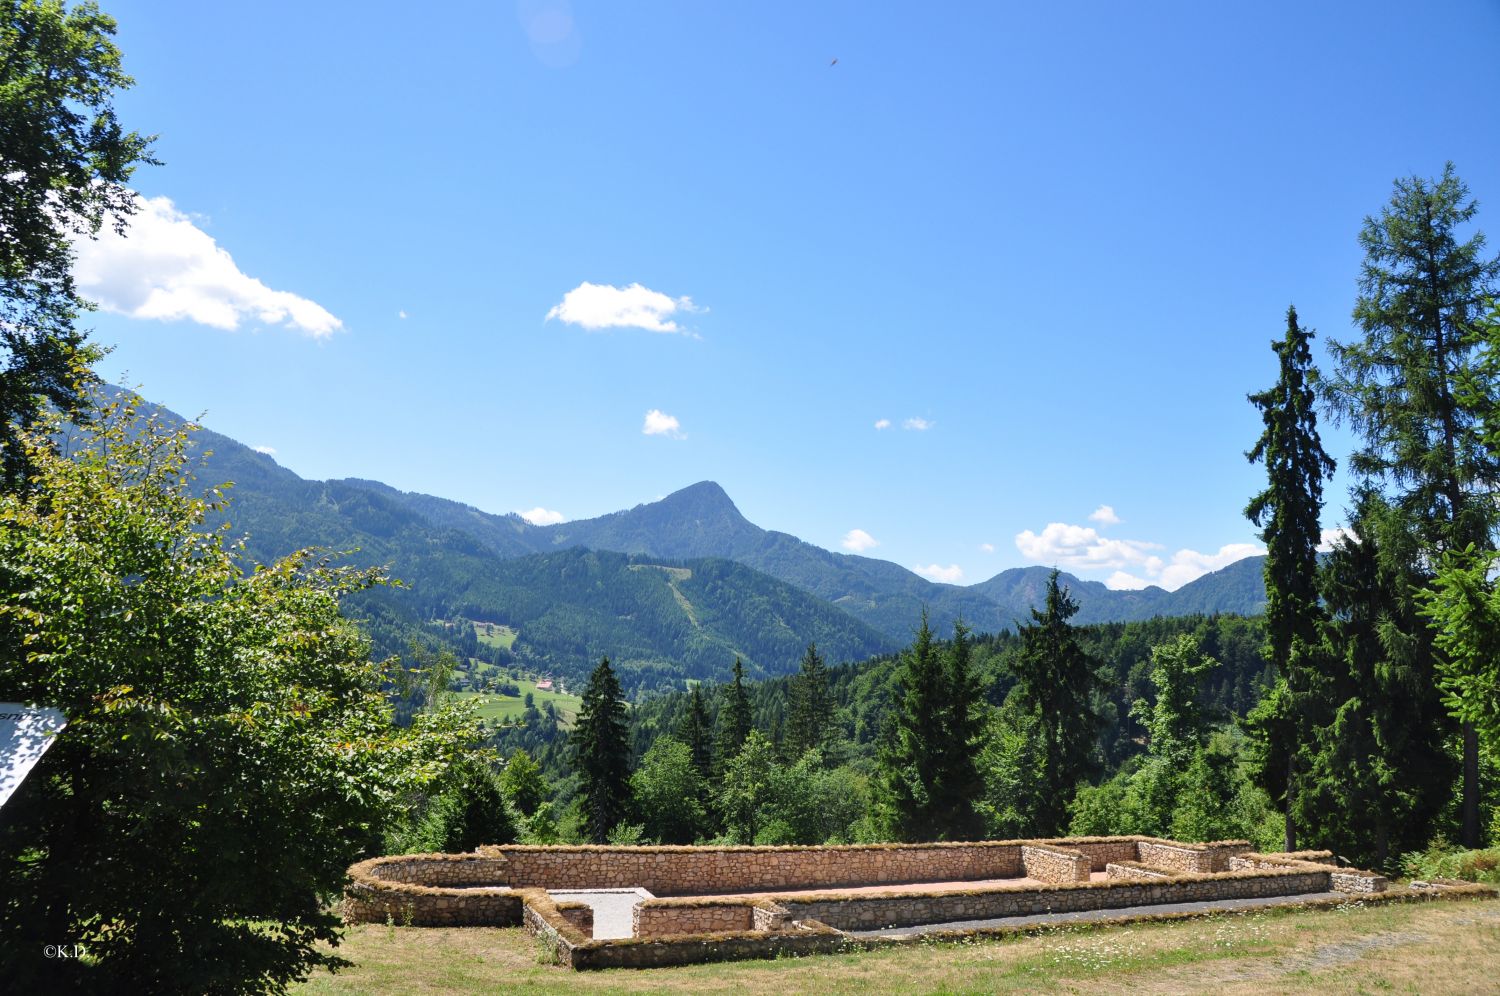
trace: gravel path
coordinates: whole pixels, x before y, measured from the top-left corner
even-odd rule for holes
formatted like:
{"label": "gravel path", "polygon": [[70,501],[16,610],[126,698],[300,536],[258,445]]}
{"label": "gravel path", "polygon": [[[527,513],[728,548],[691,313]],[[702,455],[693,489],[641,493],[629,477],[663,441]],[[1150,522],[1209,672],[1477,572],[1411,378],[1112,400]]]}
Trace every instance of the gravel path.
{"label": "gravel path", "polygon": [[1253,909],[1342,896],[1337,891],[1301,895],[1162,904],[1061,913],[960,921],[862,931],[846,931],[852,936],[881,936],[904,937],[944,931],[961,931],[1043,924],[1097,921],[1119,917],[1173,913],[1199,913]]}
{"label": "gravel path", "polygon": [[647,890],[638,889],[549,890],[548,894],[556,901],[582,902],[592,906],[594,914],[593,938],[600,939],[629,938],[633,934],[632,911],[635,904],[643,900],[654,898]]}

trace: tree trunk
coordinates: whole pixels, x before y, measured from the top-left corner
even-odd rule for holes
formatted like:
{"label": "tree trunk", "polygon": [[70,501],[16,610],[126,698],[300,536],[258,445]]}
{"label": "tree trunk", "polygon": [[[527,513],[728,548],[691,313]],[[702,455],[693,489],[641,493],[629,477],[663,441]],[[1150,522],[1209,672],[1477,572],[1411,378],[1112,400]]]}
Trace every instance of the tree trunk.
{"label": "tree trunk", "polygon": [[1480,848],[1478,739],[1474,724],[1466,722],[1462,728],[1463,746],[1462,843],[1465,848],[1475,849]]}

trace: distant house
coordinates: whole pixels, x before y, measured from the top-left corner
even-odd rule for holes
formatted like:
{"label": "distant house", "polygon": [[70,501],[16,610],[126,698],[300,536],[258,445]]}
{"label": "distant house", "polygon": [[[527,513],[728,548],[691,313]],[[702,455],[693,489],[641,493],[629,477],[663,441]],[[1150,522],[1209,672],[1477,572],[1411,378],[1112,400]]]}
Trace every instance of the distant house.
{"label": "distant house", "polygon": [[553,688],[553,681],[549,678],[543,678],[536,683],[536,689],[543,691],[551,691]]}

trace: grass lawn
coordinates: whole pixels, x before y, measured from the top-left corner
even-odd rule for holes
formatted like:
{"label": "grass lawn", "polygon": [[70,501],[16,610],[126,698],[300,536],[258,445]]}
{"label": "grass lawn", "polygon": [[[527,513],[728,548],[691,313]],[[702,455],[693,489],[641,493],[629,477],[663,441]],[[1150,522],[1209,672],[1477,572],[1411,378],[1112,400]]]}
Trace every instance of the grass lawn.
{"label": "grass lawn", "polygon": [[357,965],[335,975],[320,973],[295,990],[302,994],[673,992],[755,994],[878,992],[921,993],[1041,992],[1046,993],[1140,992],[1258,996],[1268,993],[1493,993],[1500,978],[1500,900],[1360,906],[1356,904],[1329,911],[1257,911],[1182,922],[1065,930],[1011,939],[924,944],[883,950],[770,961],[581,973],[539,963],[537,943],[521,928],[426,929],[364,925],[351,928],[339,952]]}
{"label": "grass lawn", "polygon": [[517,631],[511,627],[500,624],[476,621],[471,621],[477,640],[481,645],[508,650],[513,646],[517,636]]}
{"label": "grass lawn", "polygon": [[549,701],[553,703],[565,725],[570,725],[581,706],[581,697],[563,694],[553,691],[544,691],[533,688],[536,678],[529,675],[521,684],[521,696],[507,696],[495,694],[467,692],[459,695],[478,697],[479,701],[479,716],[490,725],[500,725],[518,721],[525,709],[524,697],[527,692],[531,693],[538,709],[542,708],[543,703]]}

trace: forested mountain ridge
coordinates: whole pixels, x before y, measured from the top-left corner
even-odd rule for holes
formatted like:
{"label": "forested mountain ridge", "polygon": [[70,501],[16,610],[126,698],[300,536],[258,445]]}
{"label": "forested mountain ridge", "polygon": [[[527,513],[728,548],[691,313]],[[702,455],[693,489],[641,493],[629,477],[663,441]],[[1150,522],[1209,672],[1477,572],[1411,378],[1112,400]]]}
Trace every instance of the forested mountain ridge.
{"label": "forested mountain ridge", "polygon": [[[521,633],[510,653],[532,667],[576,676],[603,653],[620,658],[631,689],[679,686],[686,678],[719,678],[738,652],[753,675],[789,674],[806,642],[817,641],[832,661],[862,658],[904,644],[924,606],[941,632],[960,616],[975,630],[999,632],[1028,619],[1050,572],[1040,567],[1011,569],[970,587],[935,584],[891,562],[827,551],[785,533],[762,529],[746,519],[719,485],[703,481],[654,502],[601,517],[547,526],[367,480],[309,481],[229,437],[202,428],[193,444],[208,456],[197,474],[205,487],[233,483],[225,521],[262,563],[309,545],[344,554],[351,564],[384,566],[407,587],[365,593],[354,600],[381,653],[401,652],[416,633],[430,644],[452,645],[450,631],[430,625],[438,619],[469,618],[512,625]],[[1081,622],[1130,621],[1165,615],[1223,612],[1252,614],[1261,610],[1260,558],[1250,558],[1170,593],[1158,588],[1122,592],[1063,574],[1080,605]],[[654,564],[693,572],[681,585],[635,570]],[[584,550],[616,553],[616,557],[579,558]],[[699,622],[690,622],[684,598]]]}

